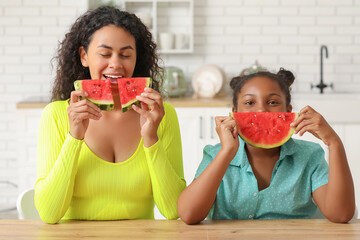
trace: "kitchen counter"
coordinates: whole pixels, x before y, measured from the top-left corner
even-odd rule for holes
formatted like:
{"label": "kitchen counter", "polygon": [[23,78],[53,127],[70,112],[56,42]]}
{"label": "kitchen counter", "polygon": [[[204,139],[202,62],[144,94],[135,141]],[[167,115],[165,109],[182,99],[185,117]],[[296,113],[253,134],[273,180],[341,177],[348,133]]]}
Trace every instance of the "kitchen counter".
{"label": "kitchen counter", "polygon": [[[191,96],[184,97],[178,98],[164,98],[164,101],[171,103],[175,107],[232,107],[232,100],[230,96],[221,95],[214,98],[195,98]],[[22,101],[17,103],[17,109],[39,108],[43,108],[50,102],[49,97],[41,96],[34,97],[30,97]]]}

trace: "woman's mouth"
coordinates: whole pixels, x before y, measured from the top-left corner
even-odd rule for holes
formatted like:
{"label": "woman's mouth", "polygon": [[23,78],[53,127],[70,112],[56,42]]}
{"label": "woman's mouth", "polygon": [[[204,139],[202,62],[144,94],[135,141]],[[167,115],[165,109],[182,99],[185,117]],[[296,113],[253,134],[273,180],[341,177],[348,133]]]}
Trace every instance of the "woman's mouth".
{"label": "woman's mouth", "polygon": [[110,79],[111,82],[116,82],[118,78],[122,78],[124,76],[122,75],[116,75],[104,74],[102,75],[106,78],[104,79]]}

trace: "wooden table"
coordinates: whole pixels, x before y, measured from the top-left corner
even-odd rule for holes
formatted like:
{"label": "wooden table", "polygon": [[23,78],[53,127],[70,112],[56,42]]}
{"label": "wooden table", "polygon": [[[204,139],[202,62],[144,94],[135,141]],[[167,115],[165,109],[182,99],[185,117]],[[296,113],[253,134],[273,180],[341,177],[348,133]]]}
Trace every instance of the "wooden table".
{"label": "wooden table", "polygon": [[80,221],[66,220],[54,225],[44,223],[40,220],[12,220],[0,220],[0,239],[12,240],[23,239],[42,239],[46,240],[65,239],[144,239],[244,239],[258,240],[273,239],[288,239],[292,240],[301,239],[355,239],[360,240],[360,220],[354,220],[350,223],[346,224],[336,224],[324,219],[300,220],[229,220],[205,221],[197,225],[187,225],[179,220],[132,220],[110,221]]}

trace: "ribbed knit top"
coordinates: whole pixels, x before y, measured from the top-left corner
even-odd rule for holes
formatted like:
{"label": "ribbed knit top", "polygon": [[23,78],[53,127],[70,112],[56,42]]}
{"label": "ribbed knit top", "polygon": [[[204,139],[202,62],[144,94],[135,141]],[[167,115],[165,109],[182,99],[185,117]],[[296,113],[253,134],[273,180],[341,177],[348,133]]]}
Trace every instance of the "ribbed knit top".
{"label": "ribbed knit top", "polygon": [[159,140],[149,148],[144,147],[142,137],[133,155],[124,162],[116,163],[110,163],[96,156],[88,147],[84,141],[73,138],[69,133],[69,123],[67,111],[68,101],[57,101],[49,104],[44,108],[41,118],[38,137],[37,158],[37,179],[35,187],[35,204],[42,220],[49,223],[55,223],[62,219],[106,220],[129,219],[154,219],[154,203],[167,219],[177,219],[177,199],[181,192],[186,186],[183,173],[181,139],[177,116],[174,108],[168,103],[164,102],[165,115],[159,126],[158,133]]}

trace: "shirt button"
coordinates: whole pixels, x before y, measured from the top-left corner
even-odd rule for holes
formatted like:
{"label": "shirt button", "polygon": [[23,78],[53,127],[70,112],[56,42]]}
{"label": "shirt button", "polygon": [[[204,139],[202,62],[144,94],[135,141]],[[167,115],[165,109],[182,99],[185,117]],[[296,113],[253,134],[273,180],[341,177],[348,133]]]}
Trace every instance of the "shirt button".
{"label": "shirt button", "polygon": [[251,215],[249,215],[249,219],[253,218],[253,216]]}
{"label": "shirt button", "polygon": [[278,166],[276,166],[275,169],[278,170]]}
{"label": "shirt button", "polygon": [[255,198],[257,195],[256,191],[253,195]]}

